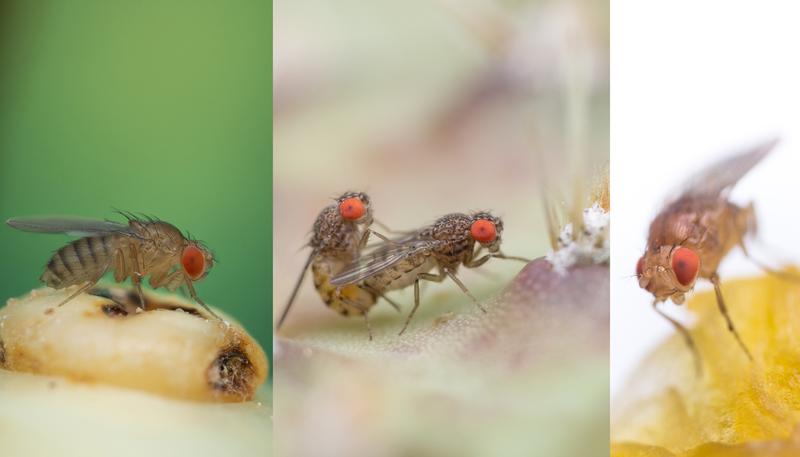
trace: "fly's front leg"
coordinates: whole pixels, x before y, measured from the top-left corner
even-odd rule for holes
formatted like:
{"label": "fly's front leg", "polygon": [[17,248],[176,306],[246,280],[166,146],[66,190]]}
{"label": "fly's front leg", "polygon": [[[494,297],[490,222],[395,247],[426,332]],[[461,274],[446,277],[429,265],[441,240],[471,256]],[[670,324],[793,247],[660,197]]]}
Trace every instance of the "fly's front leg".
{"label": "fly's front leg", "polygon": [[531,262],[533,260],[528,258],[513,256],[508,256],[502,253],[499,252],[495,254],[492,254],[492,257],[503,259],[511,260],[515,260],[527,263]]}
{"label": "fly's front leg", "polygon": [[184,283],[187,287],[192,298],[198,303],[207,311],[213,316],[217,319],[226,323],[228,323],[224,321],[215,313],[202,301],[198,297],[191,281],[187,277]]}
{"label": "fly's front leg", "polygon": [[359,241],[358,247],[360,251],[362,249],[367,245],[369,238],[370,234],[371,234],[379,238],[385,242],[393,244],[398,244],[381,233],[368,228],[366,228]]}
{"label": "fly's front leg", "polygon": [[695,363],[695,369],[698,376],[702,375],[702,361],[699,352],[689,331],[679,322],[666,314],[658,308],[658,300],[654,300],[652,305],[656,312],[671,323],[682,335],[688,347],[692,353]]}
{"label": "fly's front leg", "polygon": [[739,345],[751,361],[753,360],[751,353],[741,339],[730,317],[721,292],[720,281],[718,274],[714,273],[710,278],[710,280],[714,286],[718,306],[721,313],[726,320],[729,331],[732,333]]}
{"label": "fly's front leg", "polygon": [[455,273],[446,268],[445,272],[459,287],[465,294],[469,296],[478,307],[483,313],[487,313],[486,309],[481,305],[475,297],[471,294],[467,288],[455,274]]}
{"label": "fly's front leg", "polygon": [[446,278],[446,274],[443,269],[441,269],[439,275],[436,275],[428,273],[420,273],[418,274],[414,283],[414,289],[415,303],[401,330],[398,335],[402,335],[407,328],[420,303],[420,288],[419,284],[420,280],[426,280],[434,282],[441,282]]}
{"label": "fly's front leg", "polygon": [[373,219],[373,223],[379,226],[384,232],[397,235],[408,235],[412,233],[414,233],[414,231],[400,231],[394,230],[389,227],[385,224],[378,220],[374,218]]}
{"label": "fly's front leg", "polygon": [[[470,259],[463,264],[467,268],[476,268],[481,266],[487,262],[494,255],[490,254],[487,254],[482,257],[475,259]],[[476,253],[477,255],[477,250]]]}

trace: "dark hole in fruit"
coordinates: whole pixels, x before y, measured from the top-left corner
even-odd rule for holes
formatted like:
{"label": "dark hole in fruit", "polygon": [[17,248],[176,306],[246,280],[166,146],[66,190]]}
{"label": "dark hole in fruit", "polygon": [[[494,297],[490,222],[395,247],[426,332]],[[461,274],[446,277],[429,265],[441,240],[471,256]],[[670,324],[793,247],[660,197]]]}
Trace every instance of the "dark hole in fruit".
{"label": "dark hole in fruit", "polygon": [[250,385],[255,378],[254,367],[248,358],[239,347],[230,347],[222,350],[218,357],[214,360],[209,368],[207,373],[209,384],[216,390],[227,393],[237,393],[244,397],[248,395],[250,391]]}
{"label": "dark hole in fruit", "polygon": [[0,340],[0,367],[4,367],[5,365],[5,352],[4,345],[2,340]]}
{"label": "dark hole in fruit", "polygon": [[[133,288],[95,288],[89,294],[107,299],[114,302],[102,305],[102,311],[109,317],[122,317],[134,314],[139,314],[137,308],[141,308],[138,292]],[[144,299],[146,303],[145,311],[150,311],[162,309],[173,311],[181,311],[193,316],[202,318],[203,316],[198,310],[188,306],[184,306],[171,301],[145,296]]]}
{"label": "dark hole in fruit", "polygon": [[105,315],[109,317],[123,317],[129,314],[123,305],[116,302],[110,304],[106,304],[102,306],[102,310]]}

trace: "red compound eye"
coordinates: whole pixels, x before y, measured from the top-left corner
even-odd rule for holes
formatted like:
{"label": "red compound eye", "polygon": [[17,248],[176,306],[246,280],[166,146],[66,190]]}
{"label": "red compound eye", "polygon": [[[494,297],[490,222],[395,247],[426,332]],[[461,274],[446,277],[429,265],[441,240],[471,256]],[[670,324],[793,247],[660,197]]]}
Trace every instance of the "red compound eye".
{"label": "red compound eye", "polygon": [[679,247],[673,252],[671,261],[672,269],[676,276],[678,282],[684,286],[688,286],[694,281],[699,269],[699,257],[693,250],[683,247]]}
{"label": "red compound eye", "polygon": [[497,236],[495,224],[489,220],[479,219],[472,223],[470,231],[471,234],[474,239],[482,243],[486,243],[494,241]]}
{"label": "red compound eye", "polygon": [[202,250],[196,246],[190,245],[183,250],[181,261],[183,268],[186,273],[192,280],[196,280],[202,277],[205,272],[205,256]]}
{"label": "red compound eye", "polygon": [[347,220],[352,221],[360,219],[365,213],[366,209],[363,202],[358,197],[352,197],[346,199],[339,204],[339,210],[342,217]]}
{"label": "red compound eye", "polygon": [[639,278],[643,275],[644,267],[644,257],[641,257],[638,261],[636,265],[636,274]]}

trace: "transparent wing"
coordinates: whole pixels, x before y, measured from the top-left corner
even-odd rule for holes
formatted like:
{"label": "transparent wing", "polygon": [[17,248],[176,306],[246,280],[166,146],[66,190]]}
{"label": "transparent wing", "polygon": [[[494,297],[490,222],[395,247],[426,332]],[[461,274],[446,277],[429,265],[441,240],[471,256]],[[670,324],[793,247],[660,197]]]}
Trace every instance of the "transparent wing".
{"label": "transparent wing", "polygon": [[717,197],[733,188],[735,184],[770,152],[778,142],[777,138],[759,144],[744,151],[715,163],[693,176],[683,184],[679,199],[687,197]]}
{"label": "transparent wing", "polygon": [[342,272],[331,279],[331,284],[338,286],[343,286],[360,282],[390,267],[407,258],[418,254],[430,248],[431,244],[427,241],[410,241],[402,243],[395,242],[389,243],[383,243],[370,253],[361,257],[354,262],[344,268]]}
{"label": "transparent wing", "polygon": [[131,229],[129,225],[111,221],[107,221],[87,219],[63,217],[47,217],[37,218],[34,217],[30,218],[13,218],[8,220],[7,224],[16,229],[29,232],[44,233],[64,233],[73,236],[89,236],[113,233],[131,233]]}

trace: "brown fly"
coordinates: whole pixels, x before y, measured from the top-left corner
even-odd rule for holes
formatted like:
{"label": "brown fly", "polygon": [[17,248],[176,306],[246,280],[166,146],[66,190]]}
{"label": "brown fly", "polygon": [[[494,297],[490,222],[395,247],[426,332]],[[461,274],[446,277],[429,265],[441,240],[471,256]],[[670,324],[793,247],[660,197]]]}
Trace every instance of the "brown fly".
{"label": "brown fly", "polygon": [[[366,245],[371,234],[388,241],[386,237],[370,229],[373,222],[372,208],[369,197],[363,192],[347,192],[338,198],[335,203],[324,208],[318,216],[313,226],[311,239],[308,244],[312,249],[279,320],[277,326],[278,330],[284,322],[299,290],[307,270],[311,268],[316,290],[326,305],[344,316],[363,316],[371,340],[372,335],[367,314],[382,294],[378,291],[367,286],[353,285],[339,289],[331,284],[330,279],[340,272],[343,267],[355,260]],[[396,304],[384,296],[393,307],[399,310]]]}
{"label": "brown fly", "polygon": [[[330,281],[332,285],[341,289],[355,285],[384,293],[414,285],[415,303],[400,333],[405,331],[420,303],[420,280],[441,282],[448,277],[454,281],[465,294],[469,296],[482,311],[486,312],[457,275],[458,266],[463,265],[467,268],[477,268],[493,257],[525,261],[529,259],[506,256],[500,252],[501,237],[503,226],[502,220],[485,211],[471,214],[454,213],[442,217],[430,225],[399,239],[382,243],[372,252],[356,260]],[[438,274],[429,273],[434,269],[438,269]],[[489,252],[481,257],[484,248]]]}
{"label": "brown fly", "polygon": [[219,318],[196,294],[193,283],[204,278],[213,266],[214,260],[213,254],[199,242],[183,235],[179,229],[169,223],[149,217],[137,217],[133,214],[120,212],[127,219],[127,223],[74,218],[14,218],[7,221],[8,226],[24,231],[43,233],[63,233],[80,238],[57,250],[48,263],[40,280],[50,287],[60,289],[76,285],[81,286],[57,306],[62,306],[80,294],[93,288],[106,272],[113,271],[115,281],[120,282],[130,278],[136,289],[141,308],[146,306],[140,283],[146,276],[150,276],[149,283],[154,288],[165,287],[172,292],[184,284],[192,298],[214,317]]}
{"label": "brown fly", "polygon": [[646,253],[638,260],[636,268],[639,285],[654,295],[653,307],[681,333],[695,357],[696,367],[700,373],[702,365],[699,353],[688,330],[677,321],[664,313],[657,305],[668,299],[677,304],[683,304],[686,294],[693,289],[698,278],[707,279],[713,284],[719,309],[726,321],[728,328],[748,358],[752,359],[752,355],[736,330],[721,293],[718,271],[719,264],[729,251],[738,245],[747,254],[744,242],[746,235],[754,233],[756,226],[753,204],[741,207],[729,201],[728,195],[737,182],[772,150],[777,141],[770,141],[714,164],[691,179],[677,198],[665,206],[650,226]]}

